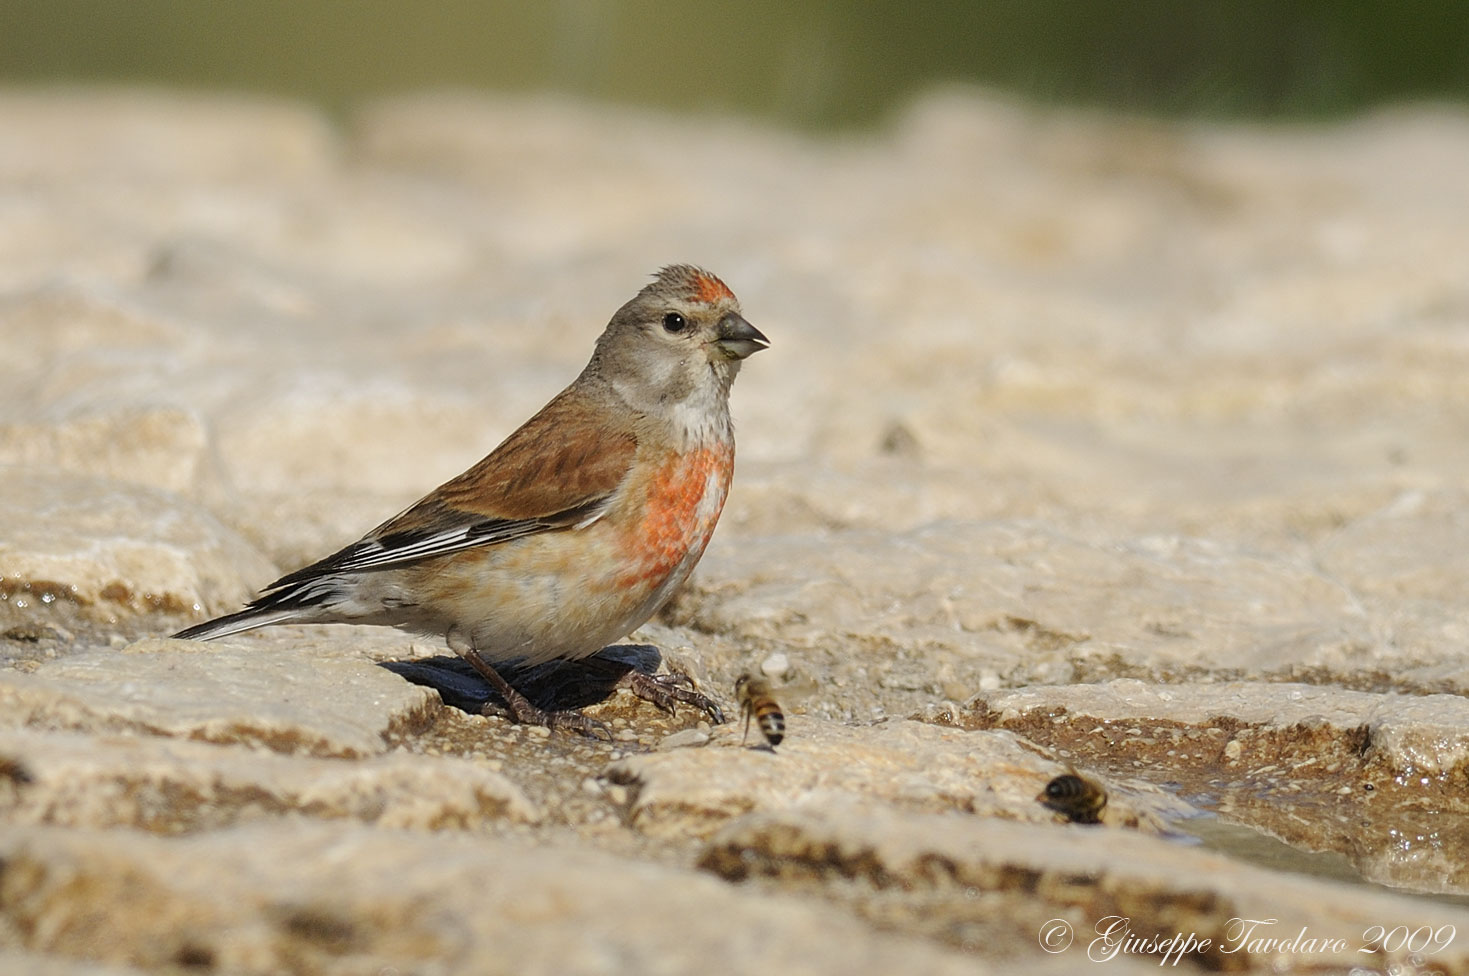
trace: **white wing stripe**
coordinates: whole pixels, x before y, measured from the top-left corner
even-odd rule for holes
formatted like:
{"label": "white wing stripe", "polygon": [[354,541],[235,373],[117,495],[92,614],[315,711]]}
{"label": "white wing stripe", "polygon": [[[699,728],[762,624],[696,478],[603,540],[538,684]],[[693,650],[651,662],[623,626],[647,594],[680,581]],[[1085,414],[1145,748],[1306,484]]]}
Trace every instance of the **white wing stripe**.
{"label": "white wing stripe", "polygon": [[[493,527],[483,522],[457,527],[412,540],[400,545],[384,546],[379,539],[365,540],[342,561],[330,567],[330,572],[337,573],[374,569],[448,554],[480,546],[497,544],[558,527],[555,522],[537,520],[508,521]],[[582,529],[594,523],[605,514],[609,505],[603,502],[578,522],[564,528]]]}
{"label": "white wing stripe", "polygon": [[453,551],[464,548],[470,527],[465,526],[421,538],[407,544],[390,548],[385,547],[377,540],[365,541],[361,551],[353,555],[342,568],[363,568],[384,563]]}

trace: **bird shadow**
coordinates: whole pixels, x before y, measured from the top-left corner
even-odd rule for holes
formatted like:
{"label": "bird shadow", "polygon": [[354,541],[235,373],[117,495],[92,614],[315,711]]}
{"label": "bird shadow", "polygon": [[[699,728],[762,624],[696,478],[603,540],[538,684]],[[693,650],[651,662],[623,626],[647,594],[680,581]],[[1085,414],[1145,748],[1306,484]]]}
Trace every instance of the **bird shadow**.
{"label": "bird shadow", "polygon": [[[496,670],[534,705],[544,710],[578,709],[604,701],[613,695],[621,679],[634,670],[654,675],[662,662],[662,654],[656,646],[644,644],[619,644],[609,646],[586,658],[574,661],[553,661],[531,666],[519,666],[513,662],[496,666]],[[480,715],[486,703],[505,707],[504,699],[463,659],[453,654],[429,658],[381,662],[381,666],[413,683],[437,690],[445,703],[472,714]]]}

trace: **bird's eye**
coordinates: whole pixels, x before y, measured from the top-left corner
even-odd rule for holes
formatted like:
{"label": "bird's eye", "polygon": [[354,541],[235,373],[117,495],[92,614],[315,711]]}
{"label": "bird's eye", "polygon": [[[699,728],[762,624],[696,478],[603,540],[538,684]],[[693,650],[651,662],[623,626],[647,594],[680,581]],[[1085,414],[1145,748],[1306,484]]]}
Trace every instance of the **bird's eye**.
{"label": "bird's eye", "polygon": [[674,334],[683,332],[687,327],[687,321],[680,313],[674,312],[669,312],[663,317],[662,324],[665,331]]}

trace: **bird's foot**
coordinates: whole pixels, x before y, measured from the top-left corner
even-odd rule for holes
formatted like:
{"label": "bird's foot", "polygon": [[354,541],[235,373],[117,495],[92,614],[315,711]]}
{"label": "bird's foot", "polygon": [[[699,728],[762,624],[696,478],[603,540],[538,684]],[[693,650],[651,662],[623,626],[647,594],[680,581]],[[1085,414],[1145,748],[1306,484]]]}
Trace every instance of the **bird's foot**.
{"label": "bird's foot", "polygon": [[[545,710],[534,705],[512,689],[512,696],[508,699],[510,717],[518,723],[574,732],[589,738],[605,738],[608,742],[613,740],[612,729],[605,723],[587,716],[575,709]],[[492,707],[487,705],[486,711]]]}
{"label": "bird's foot", "polygon": [[[513,687],[476,651],[471,649],[460,655],[497,690],[505,701],[511,718],[518,723],[576,732],[589,738],[605,737],[609,741],[613,740],[612,730],[607,724],[589,717],[574,709],[554,710],[550,711],[539,708]],[[480,712],[484,715],[491,706],[487,704]]]}
{"label": "bird's foot", "polygon": [[722,724],[725,720],[722,710],[714,700],[694,690],[694,682],[689,676],[680,673],[652,674],[632,669],[618,681],[618,686],[626,688],[638,697],[671,714],[675,711],[676,704],[680,702],[691,705],[703,711],[714,724]]}

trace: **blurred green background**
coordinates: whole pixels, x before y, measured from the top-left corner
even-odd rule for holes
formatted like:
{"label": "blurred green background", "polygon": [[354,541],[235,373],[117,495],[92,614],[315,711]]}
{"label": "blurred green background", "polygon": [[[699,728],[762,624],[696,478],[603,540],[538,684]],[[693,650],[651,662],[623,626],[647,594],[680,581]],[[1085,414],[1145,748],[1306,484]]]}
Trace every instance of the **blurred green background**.
{"label": "blurred green background", "polygon": [[843,0],[714,2],[710,0],[554,0],[508,3],[479,0],[0,0],[0,83],[135,82],[254,91],[308,98],[335,108],[362,96],[443,87],[562,91],[664,107],[729,110],[805,127],[847,126],[877,121],[914,92],[942,81],[971,81],[1050,101],[1173,115],[1309,118],[1341,114],[1382,102],[1421,98],[1469,100],[1469,3],[1464,0],[1135,0],[1111,3],[1088,0]]}

